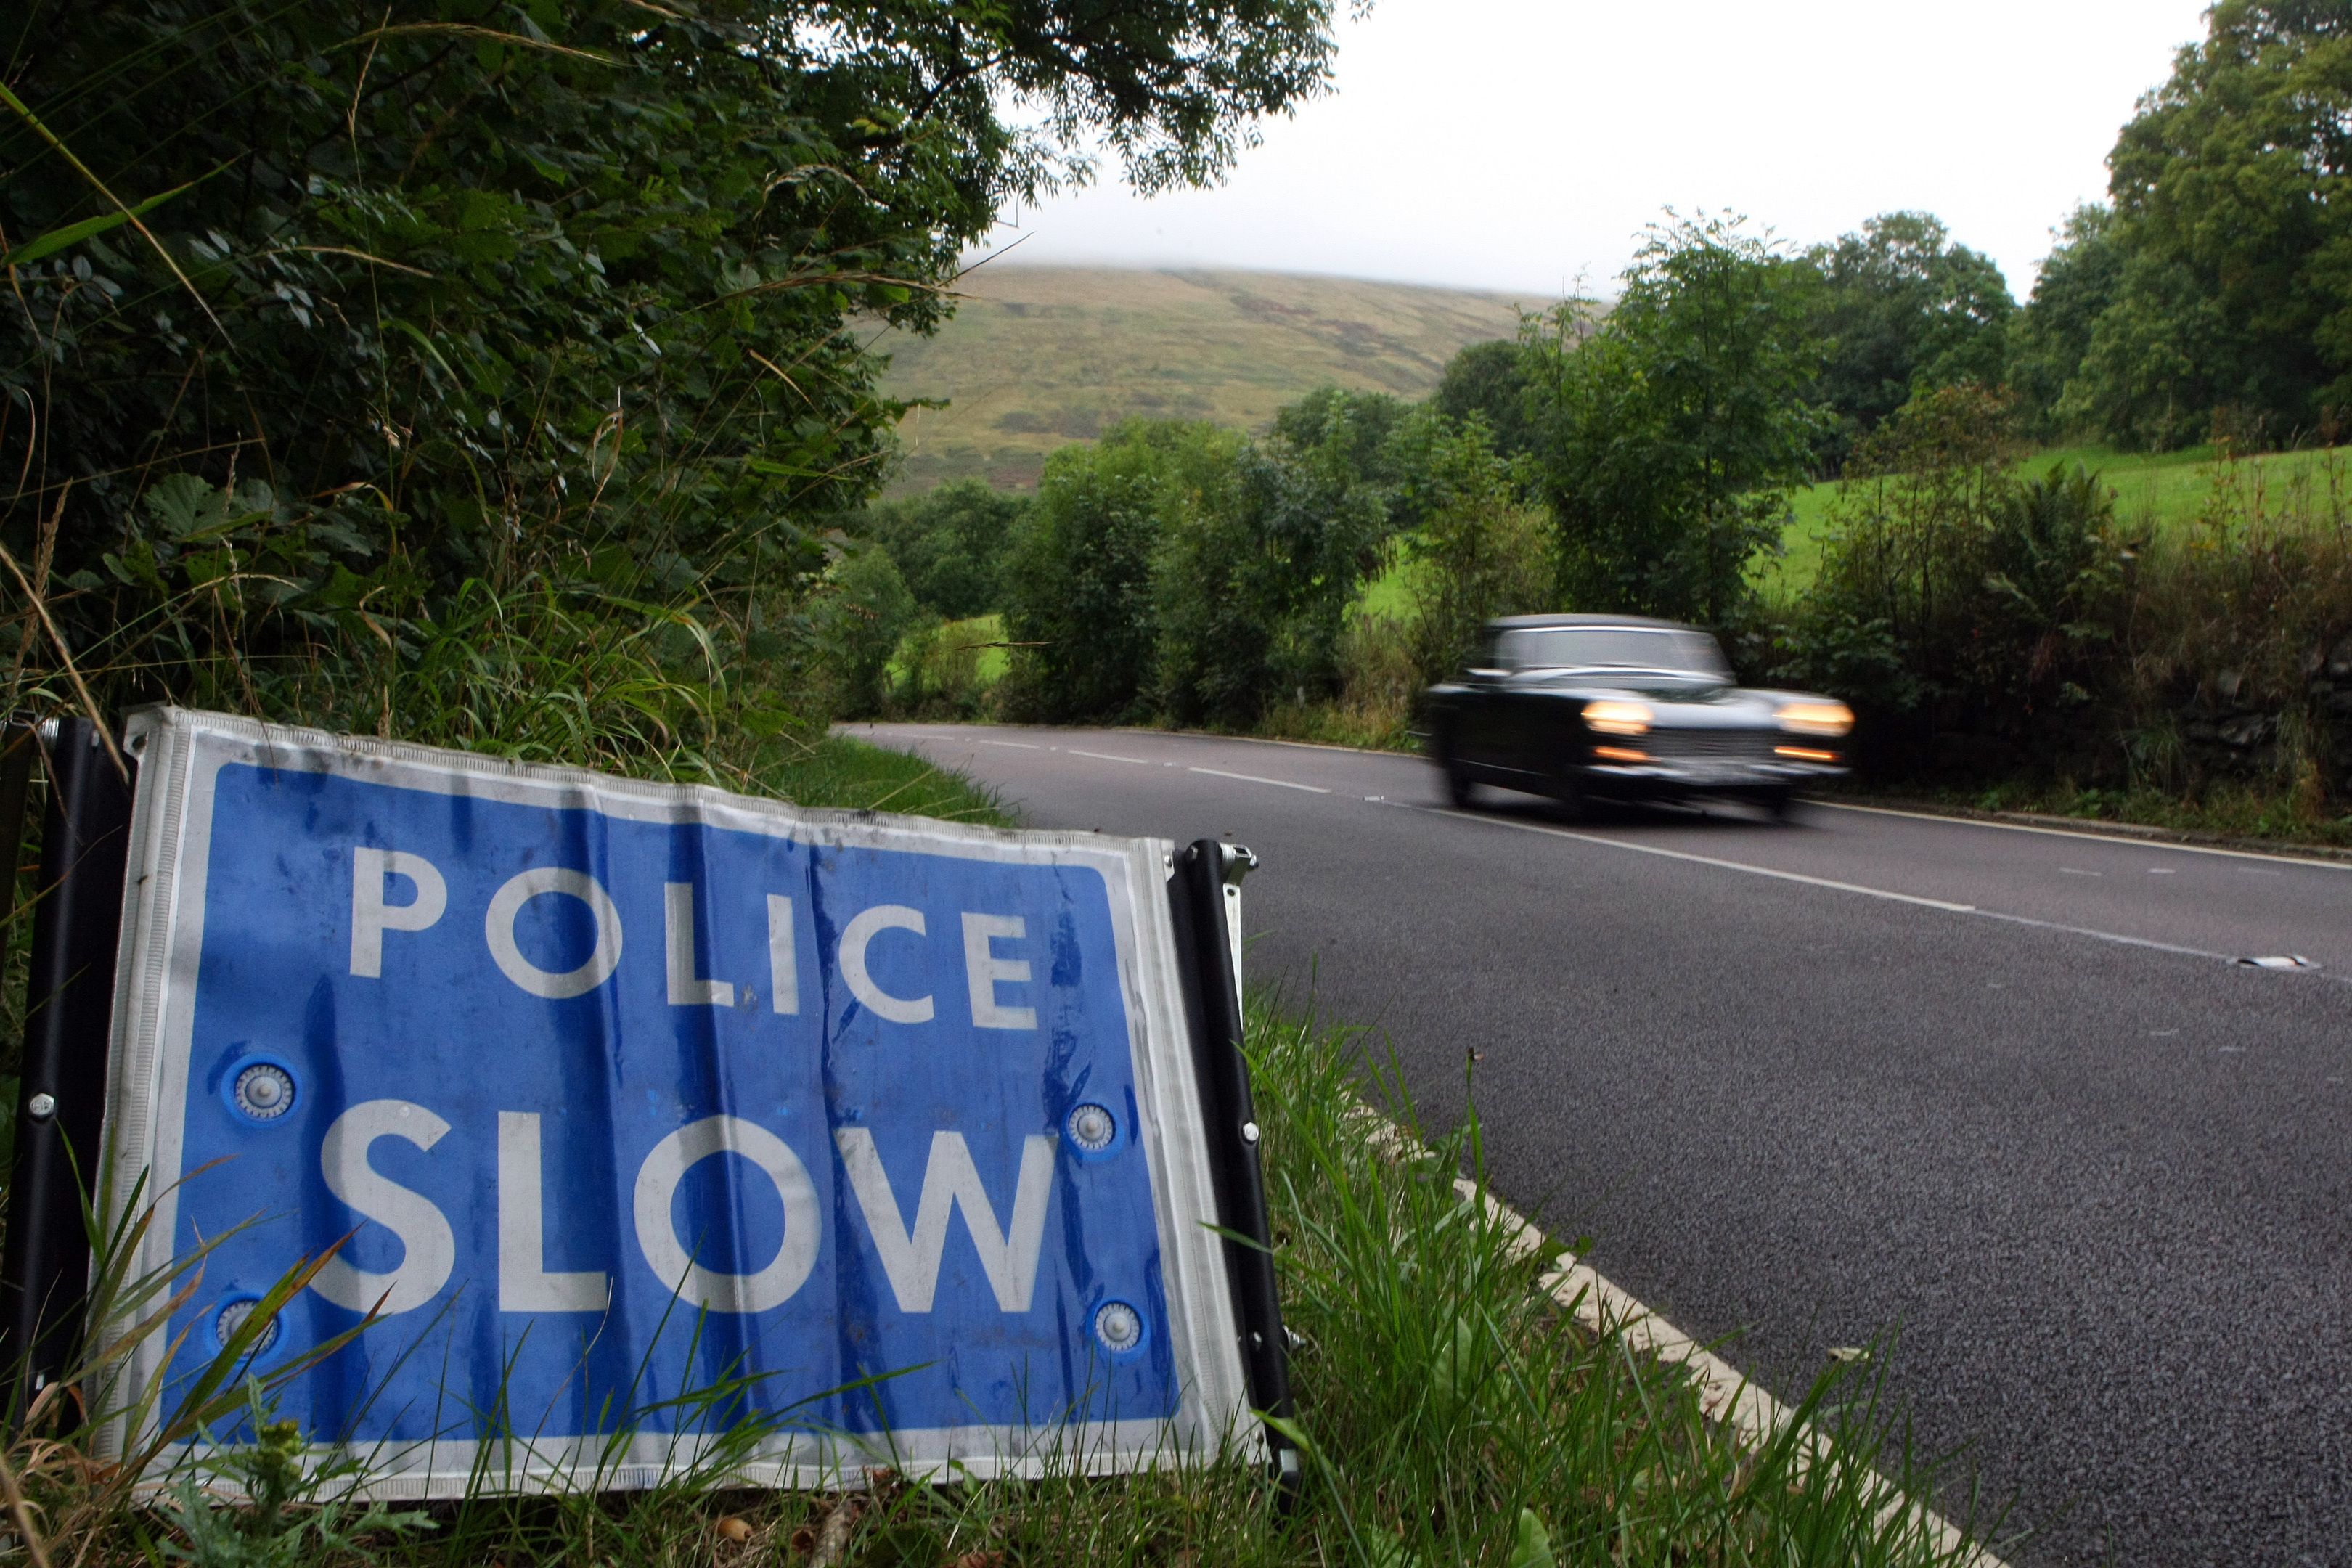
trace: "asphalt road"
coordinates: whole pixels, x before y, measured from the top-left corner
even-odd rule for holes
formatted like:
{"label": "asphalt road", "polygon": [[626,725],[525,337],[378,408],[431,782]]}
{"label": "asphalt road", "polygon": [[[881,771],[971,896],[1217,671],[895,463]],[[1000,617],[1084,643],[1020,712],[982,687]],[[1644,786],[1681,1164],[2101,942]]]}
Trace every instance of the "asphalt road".
{"label": "asphalt road", "polygon": [[[1589,1232],[1601,1272],[1784,1393],[1818,1371],[1828,1350],[1898,1330],[1893,1376],[1924,1452],[1954,1452],[2036,1537],[2008,1554],[2018,1564],[2352,1563],[2352,871],[2351,868],[1820,805],[1784,826],[1740,812],[1630,814],[1567,828],[1538,801],[1491,791],[1475,814],[1445,807],[1434,770],[1413,758],[1157,733],[880,725],[871,734],[995,784],[1032,826],[1247,843],[1265,862],[1244,889],[1252,980],[1277,978],[1334,1016],[1386,1028],[1426,1118],[1443,1125],[1460,1114],[1465,1047],[1483,1052],[1475,1088],[1496,1188],[1561,1238]],[[2298,953],[2317,971],[2249,969],[2231,959]]]}

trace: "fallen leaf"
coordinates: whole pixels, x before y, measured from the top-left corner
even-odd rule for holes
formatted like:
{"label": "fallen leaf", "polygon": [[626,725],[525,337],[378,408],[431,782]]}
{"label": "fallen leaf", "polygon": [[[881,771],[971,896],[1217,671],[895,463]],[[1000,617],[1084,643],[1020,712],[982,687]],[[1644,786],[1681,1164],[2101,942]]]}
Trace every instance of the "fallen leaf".
{"label": "fallen leaf", "polygon": [[1871,1359],[1871,1352],[1867,1348],[1852,1346],[1831,1346],[1827,1353],[1831,1358],[1843,1363],[1855,1363],[1865,1362]]}

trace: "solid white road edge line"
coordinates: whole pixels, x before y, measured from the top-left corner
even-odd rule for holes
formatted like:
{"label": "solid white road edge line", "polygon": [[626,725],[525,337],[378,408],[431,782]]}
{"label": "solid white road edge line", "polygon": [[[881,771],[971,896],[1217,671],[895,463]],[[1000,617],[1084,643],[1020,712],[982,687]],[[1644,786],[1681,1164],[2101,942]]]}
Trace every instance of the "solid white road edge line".
{"label": "solid white road edge line", "polygon": [[1188,766],[1188,772],[1234,780],[1255,783],[1320,795],[1332,794],[1328,788],[1200,766]]}
{"label": "solid white road edge line", "polygon": [[[1619,1333],[1634,1351],[1685,1370],[1696,1388],[1701,1410],[1709,1418],[1727,1425],[1747,1443],[1761,1445],[1787,1430],[1795,1416],[1780,1400],[1570,1252],[1560,1250],[1538,1283],[1549,1298],[1593,1334]],[[1925,1501],[1908,1500],[1881,1476],[1886,1497],[1877,1517],[1883,1521],[1907,1511],[1937,1552],[1949,1554],[1967,1545],[1969,1568],[2008,1568],[2003,1562],[1981,1546],[1968,1545],[1964,1534]],[[1512,1257],[1523,1258],[1544,1250],[1548,1238],[1533,1223],[1469,1178],[1457,1176],[1453,1186],[1466,1200],[1482,1201],[1489,1221],[1504,1233]],[[1419,1146],[1400,1126],[1370,1107],[1359,1105],[1354,1114],[1368,1124],[1367,1139],[1377,1150],[1409,1158]],[[1808,1434],[1800,1463],[1808,1463],[1823,1449],[1818,1432]]]}

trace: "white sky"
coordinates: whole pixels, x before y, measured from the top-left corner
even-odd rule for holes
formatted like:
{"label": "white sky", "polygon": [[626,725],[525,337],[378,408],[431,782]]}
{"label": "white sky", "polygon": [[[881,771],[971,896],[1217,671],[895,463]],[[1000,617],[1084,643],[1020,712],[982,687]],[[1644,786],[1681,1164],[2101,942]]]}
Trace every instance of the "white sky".
{"label": "white sky", "polygon": [[1881,211],[1923,207],[2000,265],[2021,302],[2054,227],[2077,201],[2105,196],[2105,158],[2139,95],[2166,79],[2176,47],[2202,37],[2205,0],[1991,0],[1927,6],[1914,0],[1380,0],[1368,18],[1339,23],[1335,93],[1267,126],[1223,188],[1139,199],[1117,179],[1007,216],[996,244],[1027,237],[1006,262],[1224,266],[1559,294],[1582,278],[1603,294],[1659,210],[1734,207],[1797,244],[1833,238]]}

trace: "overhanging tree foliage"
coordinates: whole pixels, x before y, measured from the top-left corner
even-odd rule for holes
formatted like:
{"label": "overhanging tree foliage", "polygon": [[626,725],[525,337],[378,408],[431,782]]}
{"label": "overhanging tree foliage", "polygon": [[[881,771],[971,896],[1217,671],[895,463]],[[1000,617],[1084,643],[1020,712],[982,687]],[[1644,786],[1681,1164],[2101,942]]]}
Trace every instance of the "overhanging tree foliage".
{"label": "overhanging tree foliage", "polygon": [[[868,321],[935,327],[961,248],[988,231],[1000,201],[1091,173],[1080,142],[1099,135],[1143,188],[1215,179],[1265,116],[1324,88],[1330,52],[1328,0],[898,0],[866,5],[626,0],[45,0],[6,41],[9,97],[0,111],[0,232],[12,287],[0,332],[0,460],[11,484],[0,534],[29,563],[50,523],[64,614],[85,646],[141,618],[201,644],[225,602],[291,637],[417,611],[463,580],[557,571],[640,595],[747,585],[811,563],[795,520],[855,505],[879,483],[896,409],[877,395]],[[239,647],[267,639],[248,620]]]}

